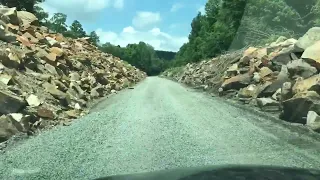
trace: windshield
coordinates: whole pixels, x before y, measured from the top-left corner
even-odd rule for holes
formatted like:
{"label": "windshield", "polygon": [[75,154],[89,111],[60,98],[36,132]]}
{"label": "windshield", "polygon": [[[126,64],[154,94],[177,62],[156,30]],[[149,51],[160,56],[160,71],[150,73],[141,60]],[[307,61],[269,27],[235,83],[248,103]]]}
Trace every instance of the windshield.
{"label": "windshield", "polygon": [[320,170],[320,74],[320,0],[191,0],[187,1],[147,0],[0,0],[0,179],[93,179],[107,176],[196,167],[222,165],[256,165],[278,167],[293,167]]}

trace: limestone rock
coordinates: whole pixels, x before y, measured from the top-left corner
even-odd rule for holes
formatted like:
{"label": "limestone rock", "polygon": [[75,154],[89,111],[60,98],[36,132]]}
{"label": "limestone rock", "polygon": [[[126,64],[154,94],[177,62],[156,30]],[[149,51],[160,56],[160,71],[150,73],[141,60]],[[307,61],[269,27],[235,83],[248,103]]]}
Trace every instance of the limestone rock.
{"label": "limestone rock", "polygon": [[80,112],[77,110],[70,110],[65,112],[68,117],[71,118],[78,118],[80,116]]}
{"label": "limestone rock", "polygon": [[267,67],[262,67],[259,72],[260,77],[263,78],[273,73],[273,71]]}
{"label": "limestone rock", "polygon": [[318,132],[320,132],[320,117],[317,113],[313,111],[309,111],[307,115],[307,124],[306,122],[307,126],[308,126],[312,129]]}
{"label": "limestone rock", "polygon": [[296,76],[306,78],[308,78],[316,74],[317,73],[317,69],[306,62],[304,60],[300,59],[298,60],[296,60],[289,62],[287,66],[288,70],[292,77]]}
{"label": "limestone rock", "polygon": [[30,116],[28,115],[24,115],[20,113],[12,113],[7,116],[9,118],[10,118],[13,124],[17,129],[18,131],[23,132],[27,132],[30,128]]}
{"label": "limestone rock", "polygon": [[0,74],[0,82],[1,82],[6,85],[8,85],[11,80],[12,80],[12,76],[7,74]]}
{"label": "limestone rock", "polygon": [[307,91],[312,90],[311,87],[314,90],[320,90],[319,88],[320,84],[320,74],[319,74],[317,75],[316,75],[304,80],[302,79],[297,79],[297,80],[292,89],[292,90],[294,94],[298,94],[298,93]]}
{"label": "limestone rock", "polygon": [[238,94],[239,98],[248,98],[257,97],[257,89],[258,89],[256,85],[252,84],[240,90]]}
{"label": "limestone rock", "polygon": [[64,54],[64,52],[61,48],[57,47],[52,47],[51,49],[50,47],[50,52],[56,54],[57,57],[62,57]]}
{"label": "limestone rock", "polygon": [[224,81],[224,82],[221,87],[225,91],[231,89],[240,89],[247,86],[247,84],[248,86],[251,80],[251,78],[249,74],[240,74],[242,75],[238,75]]}
{"label": "limestone rock", "polygon": [[46,63],[45,65],[45,69],[51,74],[57,76],[58,74],[58,73],[55,67],[50,64]]}
{"label": "limestone rock", "polygon": [[251,58],[252,59],[254,56],[254,51],[255,53],[258,49],[253,47],[249,47],[244,53],[242,58],[240,59],[240,63],[244,64],[248,64]]}
{"label": "limestone rock", "polygon": [[80,77],[81,78],[79,74],[76,72],[71,73],[69,74],[70,80],[71,81],[80,81]]}
{"label": "limestone rock", "polygon": [[320,113],[320,97],[316,92],[308,91],[306,92],[300,93],[295,95],[294,97],[283,102],[283,113],[282,118],[287,121],[297,123],[306,124],[306,118],[309,111],[315,111],[316,113]]}
{"label": "limestone rock", "polygon": [[48,43],[51,47],[60,47],[61,46],[60,43],[53,38],[51,37],[46,37],[46,39]]}
{"label": "limestone rock", "polygon": [[39,107],[37,111],[37,115],[42,118],[54,119],[54,113],[50,110],[44,107]]}
{"label": "limestone rock", "polygon": [[44,58],[48,63],[50,63],[55,62],[57,58],[56,54],[52,53],[47,54]]}
{"label": "limestone rock", "polygon": [[0,143],[5,141],[7,140],[14,135],[19,132],[17,128],[14,126],[14,122],[12,122],[12,120],[4,115],[0,117]]}
{"label": "limestone rock", "polygon": [[21,98],[16,95],[6,92],[2,90],[0,90],[0,102],[1,106],[0,107],[0,113],[3,114],[15,113],[23,109],[26,105],[26,103],[23,98]]}
{"label": "limestone rock", "polygon": [[22,19],[23,26],[31,25],[31,24],[33,25],[37,23],[38,19],[35,15],[29,12],[25,11],[19,11],[17,12],[17,16],[21,21]]}
{"label": "limestone rock", "polygon": [[258,98],[257,101],[258,106],[264,111],[268,111],[269,112],[271,111],[272,112],[281,110],[280,109],[279,102],[270,98]]}
{"label": "limestone rock", "polygon": [[55,86],[51,84],[46,82],[46,83],[43,84],[43,86],[47,92],[48,92],[54,97],[58,99],[63,100],[66,98],[66,94],[63,92],[57,89],[56,86]]}
{"label": "limestone rock", "polygon": [[17,40],[17,36],[7,31],[6,32],[6,27],[5,27],[1,25],[0,26],[0,40],[10,43],[15,42]]}
{"label": "limestone rock", "polygon": [[20,23],[20,21],[17,14],[16,8],[10,8],[2,6],[1,8],[0,6],[0,12],[1,20],[2,20],[7,23],[10,23],[14,25],[19,25]]}
{"label": "limestone rock", "polygon": [[281,90],[281,101],[284,101],[293,97],[292,88],[292,83],[290,82],[285,82],[282,87]]}
{"label": "limestone rock", "polygon": [[320,27],[314,27],[308,30],[308,31],[303,37],[299,38],[298,42],[295,44],[295,48],[300,52],[302,52],[308,48],[309,47],[313,45],[316,41],[320,41]]}
{"label": "limestone rock", "polygon": [[29,106],[36,107],[40,105],[41,103],[41,102],[37,96],[33,94],[31,94],[26,100]]}

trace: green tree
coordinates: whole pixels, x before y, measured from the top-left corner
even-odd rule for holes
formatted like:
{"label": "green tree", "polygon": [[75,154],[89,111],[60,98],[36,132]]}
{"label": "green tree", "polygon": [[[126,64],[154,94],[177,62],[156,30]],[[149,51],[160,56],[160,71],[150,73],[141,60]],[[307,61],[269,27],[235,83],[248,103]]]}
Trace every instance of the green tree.
{"label": "green tree", "polygon": [[71,24],[70,29],[70,36],[74,38],[78,38],[85,37],[86,35],[86,33],[83,28],[80,22],[76,20]]}
{"label": "green tree", "polygon": [[35,12],[34,13],[35,15],[38,19],[41,25],[47,25],[48,20],[47,20],[49,16],[49,14],[43,10],[44,9],[39,6],[35,6],[34,8]]}
{"label": "green tree", "polygon": [[89,34],[89,41],[95,45],[98,45],[100,41],[99,36],[95,33],[97,32],[93,31]]}
{"label": "green tree", "polygon": [[18,11],[19,10],[26,10],[26,11],[34,13],[35,11],[35,6],[36,4],[44,2],[44,0],[0,0],[0,4],[4,5],[8,7],[16,7]]}
{"label": "green tree", "polygon": [[66,15],[62,13],[55,13],[51,19],[50,20],[49,28],[55,32],[58,33],[65,33],[67,30],[66,19],[67,21],[67,15]]}

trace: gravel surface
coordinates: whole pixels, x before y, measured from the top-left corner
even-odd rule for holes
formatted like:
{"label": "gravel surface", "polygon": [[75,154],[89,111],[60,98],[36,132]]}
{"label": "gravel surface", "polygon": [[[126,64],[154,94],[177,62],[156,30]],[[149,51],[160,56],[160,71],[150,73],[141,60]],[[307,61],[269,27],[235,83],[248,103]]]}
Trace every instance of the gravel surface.
{"label": "gravel surface", "polygon": [[220,99],[192,90],[174,82],[156,77],[150,77],[132,89],[125,90],[109,98],[97,105],[89,115],[76,121],[70,126],[56,128],[7,148],[5,152],[0,155],[0,179],[54,179],[91,179],[110,175],[152,171],[182,167],[190,167],[208,165],[247,164],[271,165],[320,169],[320,142],[313,138],[305,131],[292,130],[266,118],[231,105]]}

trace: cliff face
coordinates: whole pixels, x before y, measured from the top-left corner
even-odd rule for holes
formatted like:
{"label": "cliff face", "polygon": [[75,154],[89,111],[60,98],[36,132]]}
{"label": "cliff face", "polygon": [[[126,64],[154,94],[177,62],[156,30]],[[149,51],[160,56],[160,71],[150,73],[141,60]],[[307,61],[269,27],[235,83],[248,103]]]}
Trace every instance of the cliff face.
{"label": "cliff face", "polygon": [[99,98],[118,91],[134,84],[145,78],[146,74],[118,58],[100,51],[93,45],[89,43],[87,38],[75,39],[66,38],[59,34],[50,33],[46,27],[40,27],[33,25],[38,23],[34,15],[27,12],[18,12],[13,8],[0,7],[0,13],[1,17],[0,26],[0,72],[0,142],[6,140],[18,132],[33,133],[36,129],[54,126],[60,124],[68,125],[71,119],[85,115],[88,107],[90,103]]}

